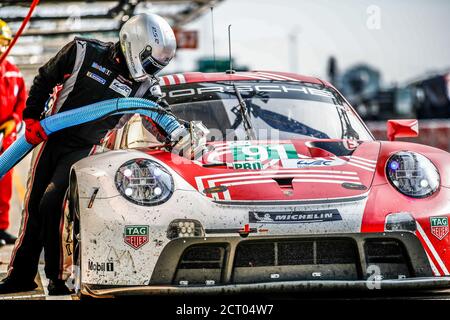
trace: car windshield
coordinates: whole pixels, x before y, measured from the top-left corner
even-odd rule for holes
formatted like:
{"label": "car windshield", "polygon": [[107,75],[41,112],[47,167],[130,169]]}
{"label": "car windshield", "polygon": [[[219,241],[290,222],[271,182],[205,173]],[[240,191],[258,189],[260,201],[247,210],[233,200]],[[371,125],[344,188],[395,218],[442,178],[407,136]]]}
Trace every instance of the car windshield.
{"label": "car windshield", "polygon": [[[245,102],[249,119],[258,140],[279,140],[312,138],[325,139],[341,139],[374,140],[352,108],[335,91],[317,85],[294,82],[275,82],[266,83],[261,81],[249,82],[239,81],[236,87]],[[166,98],[171,105],[174,113],[181,118],[188,121],[196,120],[201,121],[210,131],[208,140],[244,140],[246,135],[242,113],[232,84],[228,83],[201,83],[165,88]]]}

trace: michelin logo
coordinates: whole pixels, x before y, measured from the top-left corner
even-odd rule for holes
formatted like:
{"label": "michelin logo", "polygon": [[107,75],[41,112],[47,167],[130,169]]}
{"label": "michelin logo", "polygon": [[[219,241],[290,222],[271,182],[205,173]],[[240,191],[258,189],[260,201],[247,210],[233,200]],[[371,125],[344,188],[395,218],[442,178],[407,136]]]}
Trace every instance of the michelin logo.
{"label": "michelin logo", "polygon": [[249,222],[252,223],[308,223],[321,222],[338,221],[343,219],[337,209],[331,209],[329,210],[301,211],[287,212],[261,212],[253,211],[249,212]]}

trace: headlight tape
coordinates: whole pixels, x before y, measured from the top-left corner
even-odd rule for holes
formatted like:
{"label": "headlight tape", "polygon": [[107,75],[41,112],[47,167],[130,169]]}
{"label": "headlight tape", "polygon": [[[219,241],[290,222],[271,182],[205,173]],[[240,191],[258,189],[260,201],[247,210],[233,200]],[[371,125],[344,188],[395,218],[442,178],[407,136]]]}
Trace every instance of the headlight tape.
{"label": "headlight tape", "polygon": [[[40,122],[47,135],[51,134],[66,128],[94,121],[111,115],[129,113],[137,113],[148,116],[156,123],[170,136],[173,132],[182,126],[175,117],[166,113],[164,109],[152,101],[140,98],[121,98],[102,101],[75,109],[59,113],[42,120]],[[26,141],[24,136],[20,136],[0,157],[0,179],[13,167],[35,147]]]}

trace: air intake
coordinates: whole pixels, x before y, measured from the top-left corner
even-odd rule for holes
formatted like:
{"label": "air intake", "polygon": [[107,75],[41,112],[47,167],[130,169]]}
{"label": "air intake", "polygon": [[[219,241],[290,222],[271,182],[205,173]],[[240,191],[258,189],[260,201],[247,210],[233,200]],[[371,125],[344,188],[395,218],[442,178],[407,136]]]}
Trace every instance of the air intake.
{"label": "air intake", "polygon": [[193,284],[202,285],[207,285],[220,284],[222,280],[222,272],[226,255],[226,246],[222,244],[215,244],[211,245],[198,245],[187,248],[184,252],[179,262],[175,277],[173,283],[176,285],[189,285]]}
{"label": "air intake", "polygon": [[356,280],[360,278],[359,259],[356,243],[350,239],[312,239],[277,241],[247,241],[242,243],[237,247],[234,264],[233,283],[245,283],[275,281],[310,280]]}

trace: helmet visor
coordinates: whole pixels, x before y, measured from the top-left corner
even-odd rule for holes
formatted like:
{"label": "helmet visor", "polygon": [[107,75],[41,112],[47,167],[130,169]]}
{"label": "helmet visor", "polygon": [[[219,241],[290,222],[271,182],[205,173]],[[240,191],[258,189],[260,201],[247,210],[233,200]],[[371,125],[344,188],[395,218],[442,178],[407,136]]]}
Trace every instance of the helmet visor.
{"label": "helmet visor", "polygon": [[153,75],[160,71],[160,70],[164,68],[165,65],[160,63],[153,58],[152,55],[152,49],[150,46],[146,46],[146,47],[140,54],[140,58],[142,66],[145,72],[149,75]]}

